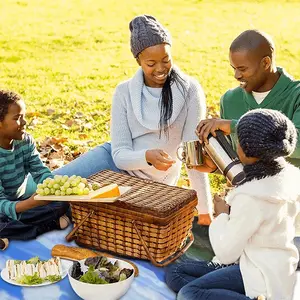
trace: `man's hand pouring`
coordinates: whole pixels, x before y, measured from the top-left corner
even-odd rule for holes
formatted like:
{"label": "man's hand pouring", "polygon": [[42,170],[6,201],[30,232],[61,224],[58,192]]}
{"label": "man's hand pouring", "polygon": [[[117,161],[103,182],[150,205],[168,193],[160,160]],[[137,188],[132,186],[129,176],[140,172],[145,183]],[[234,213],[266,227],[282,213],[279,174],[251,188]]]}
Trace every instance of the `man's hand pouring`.
{"label": "man's hand pouring", "polygon": [[211,134],[215,137],[216,136],[216,132],[217,130],[221,130],[225,135],[229,135],[231,132],[230,126],[231,124],[231,120],[228,120],[216,118],[209,118],[211,119],[206,119],[201,121],[198,125],[196,129],[196,135],[197,135],[199,139],[201,144],[207,144],[208,142],[208,135]]}

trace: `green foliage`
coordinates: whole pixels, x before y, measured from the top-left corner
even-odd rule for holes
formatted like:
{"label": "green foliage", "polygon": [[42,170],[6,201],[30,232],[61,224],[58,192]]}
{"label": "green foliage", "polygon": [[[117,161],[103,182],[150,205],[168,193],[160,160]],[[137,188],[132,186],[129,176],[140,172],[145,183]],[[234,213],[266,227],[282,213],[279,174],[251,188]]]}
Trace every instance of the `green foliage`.
{"label": "green foliage", "polygon": [[[300,37],[297,33],[300,26],[300,2],[288,0],[243,1],[177,0],[154,1],[150,0],[109,1],[99,0],[50,0],[0,0],[0,26],[1,30],[0,39],[0,87],[14,90],[22,94],[26,100],[29,126],[37,116],[38,123],[28,129],[38,141],[42,141],[48,136],[63,137],[80,141],[85,135],[90,148],[109,139],[110,105],[114,89],[119,82],[127,79],[136,72],[137,65],[130,52],[128,23],[136,15],[145,13],[153,15],[170,30],[173,37],[173,60],[182,70],[198,79],[201,83],[207,95],[208,115],[216,115],[219,111],[219,99],[226,90],[236,85],[228,59],[228,49],[232,40],[242,31],[251,28],[257,28],[265,31],[272,35],[277,47],[277,63],[287,69],[294,77],[299,78]],[[92,126],[61,126],[68,120],[73,120],[77,112],[84,112],[84,121]],[[218,186],[218,180],[214,177],[212,186]],[[48,114],[48,109],[54,109],[54,114]]]}
{"label": "green foliage", "polygon": [[89,266],[88,271],[83,274],[80,278],[80,281],[83,282],[93,284],[107,284],[108,282],[103,279],[104,278],[99,277],[99,273],[96,272],[94,266]]}
{"label": "green foliage", "polygon": [[43,283],[45,281],[37,274],[39,273],[34,273],[34,275],[24,275],[16,280],[18,283],[22,284],[31,285],[35,285]]}
{"label": "green foliage", "polygon": [[34,264],[35,265],[40,262],[40,260],[38,256],[34,257],[33,257],[26,261],[26,264]]}

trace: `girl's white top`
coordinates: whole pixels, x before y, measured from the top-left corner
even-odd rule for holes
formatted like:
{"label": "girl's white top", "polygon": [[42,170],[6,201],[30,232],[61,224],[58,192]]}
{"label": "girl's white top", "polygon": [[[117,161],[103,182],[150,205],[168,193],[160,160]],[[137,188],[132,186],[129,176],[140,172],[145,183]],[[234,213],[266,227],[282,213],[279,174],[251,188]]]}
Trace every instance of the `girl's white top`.
{"label": "girl's white top", "polygon": [[253,298],[264,294],[268,300],[288,300],[292,299],[296,276],[296,270],[299,257],[298,251],[293,242],[295,234],[296,218],[300,211],[300,170],[289,164],[280,173],[274,176],[248,182],[237,188],[228,194],[227,201],[231,208],[230,215],[221,214],[211,223],[209,231],[211,244],[219,261],[224,264],[239,262],[247,297]]}

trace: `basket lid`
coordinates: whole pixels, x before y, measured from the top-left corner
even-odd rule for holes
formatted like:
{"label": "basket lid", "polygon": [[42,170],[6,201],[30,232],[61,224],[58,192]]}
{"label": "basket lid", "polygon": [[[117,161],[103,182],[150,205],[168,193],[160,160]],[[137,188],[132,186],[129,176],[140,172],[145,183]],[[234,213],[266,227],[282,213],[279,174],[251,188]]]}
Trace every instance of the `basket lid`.
{"label": "basket lid", "polygon": [[167,217],[175,213],[180,209],[197,198],[196,191],[168,185],[149,180],[136,177],[108,170],[104,170],[89,177],[89,181],[97,182],[102,186],[109,184],[115,183],[121,186],[131,186],[130,190],[121,196],[113,203],[108,205],[114,205],[135,211],[149,214],[163,218]]}

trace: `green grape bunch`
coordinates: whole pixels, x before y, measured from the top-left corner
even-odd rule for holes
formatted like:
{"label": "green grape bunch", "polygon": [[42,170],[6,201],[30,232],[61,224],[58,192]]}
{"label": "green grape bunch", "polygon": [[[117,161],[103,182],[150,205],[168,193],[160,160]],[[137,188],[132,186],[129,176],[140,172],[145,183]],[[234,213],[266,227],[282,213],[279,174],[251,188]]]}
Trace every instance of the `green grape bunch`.
{"label": "green grape bunch", "polygon": [[55,175],[54,178],[47,178],[41,183],[37,185],[36,193],[41,196],[47,196],[52,195],[57,196],[80,195],[88,195],[92,191],[100,188],[100,185],[92,183],[92,184],[88,183],[87,179],[80,176],[73,175],[70,177],[66,175]]}

